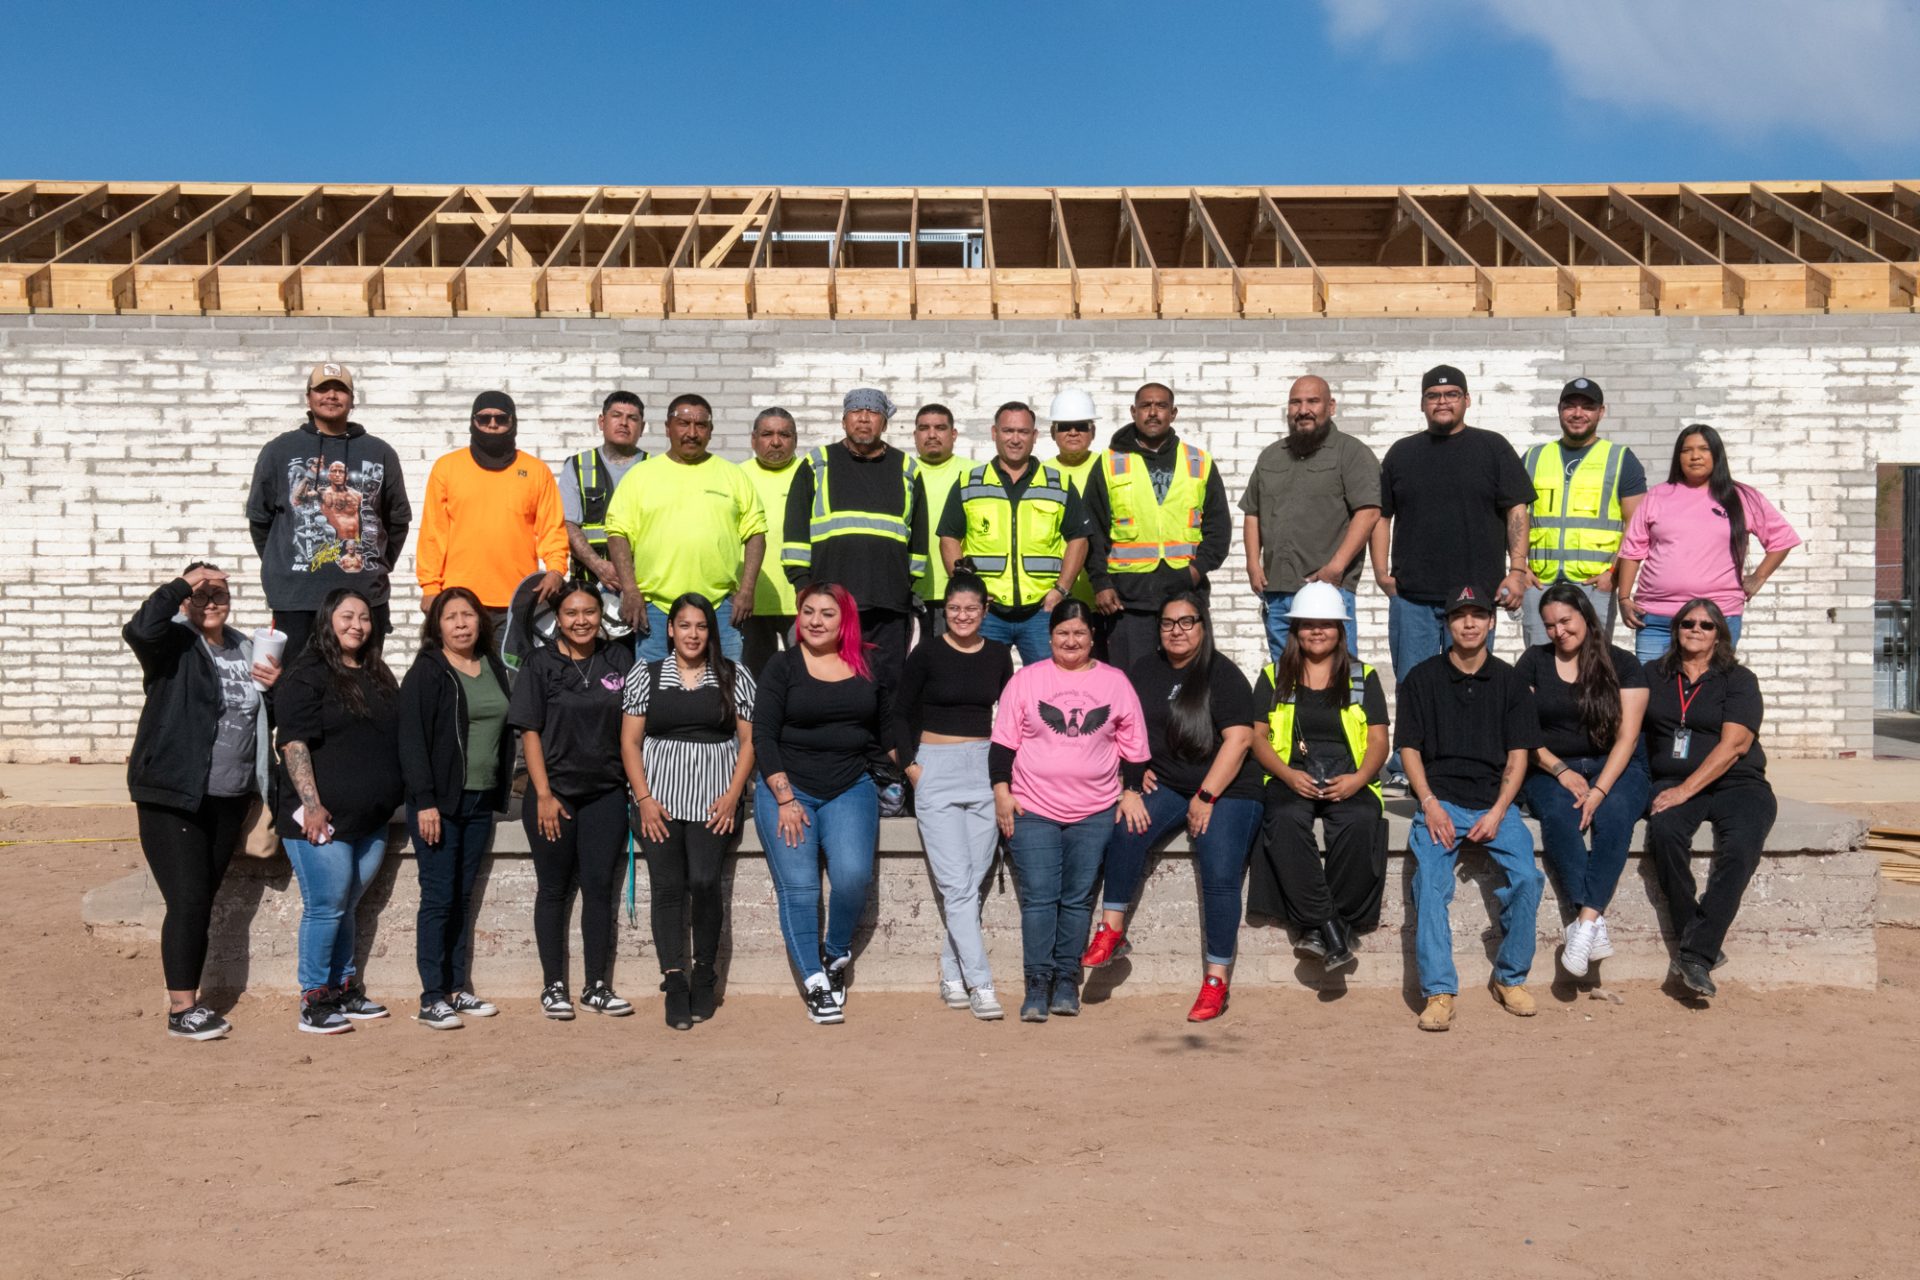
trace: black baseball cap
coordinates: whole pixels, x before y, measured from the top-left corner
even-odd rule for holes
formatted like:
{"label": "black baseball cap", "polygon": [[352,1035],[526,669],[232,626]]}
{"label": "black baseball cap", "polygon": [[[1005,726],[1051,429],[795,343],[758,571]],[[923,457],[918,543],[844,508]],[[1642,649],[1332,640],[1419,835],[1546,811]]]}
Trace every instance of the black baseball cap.
{"label": "black baseball cap", "polygon": [[1482,587],[1469,585],[1458,587],[1449,595],[1445,613],[1450,617],[1455,613],[1468,608],[1477,609],[1490,614],[1494,611],[1494,594]]}
{"label": "black baseball cap", "polygon": [[1463,392],[1467,391],[1467,381],[1464,374],[1456,367],[1448,365],[1440,365],[1429,370],[1423,377],[1421,385],[1422,392],[1437,386],[1447,386],[1456,387]]}
{"label": "black baseball cap", "polygon": [[1565,384],[1558,399],[1563,403],[1570,398],[1584,398],[1601,407],[1605,402],[1603,390],[1599,384],[1586,377],[1577,377]]}

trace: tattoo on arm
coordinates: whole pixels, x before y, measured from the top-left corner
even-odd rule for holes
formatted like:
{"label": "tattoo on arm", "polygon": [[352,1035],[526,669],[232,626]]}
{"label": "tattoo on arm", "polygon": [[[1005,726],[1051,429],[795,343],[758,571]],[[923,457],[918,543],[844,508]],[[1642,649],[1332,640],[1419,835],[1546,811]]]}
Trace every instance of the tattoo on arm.
{"label": "tattoo on arm", "polygon": [[283,746],[283,754],[291,780],[304,805],[313,808],[321,805],[313,770],[309,748],[304,742],[294,742]]}
{"label": "tattoo on arm", "polygon": [[1506,521],[1511,565],[1523,565],[1527,561],[1530,523],[1530,510],[1526,505],[1517,504],[1507,510]]}

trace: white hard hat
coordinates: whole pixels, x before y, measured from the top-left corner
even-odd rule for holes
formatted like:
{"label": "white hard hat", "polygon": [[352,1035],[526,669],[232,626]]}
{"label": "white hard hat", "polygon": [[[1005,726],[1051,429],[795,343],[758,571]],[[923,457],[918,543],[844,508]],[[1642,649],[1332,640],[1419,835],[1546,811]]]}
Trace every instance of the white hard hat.
{"label": "white hard hat", "polygon": [[1322,582],[1309,582],[1294,594],[1291,606],[1287,614],[1288,620],[1344,621],[1347,616],[1345,601],[1339,589],[1330,584]]}
{"label": "white hard hat", "polygon": [[1082,389],[1067,389],[1056,394],[1051,403],[1048,415],[1050,422],[1092,422],[1097,416],[1091,396]]}

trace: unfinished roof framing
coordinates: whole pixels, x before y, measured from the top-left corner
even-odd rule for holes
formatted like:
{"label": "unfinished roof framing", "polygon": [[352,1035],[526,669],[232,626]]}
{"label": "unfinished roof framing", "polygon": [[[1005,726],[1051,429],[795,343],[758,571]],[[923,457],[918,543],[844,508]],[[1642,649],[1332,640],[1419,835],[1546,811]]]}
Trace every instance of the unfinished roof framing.
{"label": "unfinished roof framing", "polygon": [[1525,186],[1064,188],[546,187],[37,182],[0,182],[0,311],[343,315],[463,315],[748,318],[1111,318],[1728,313],[1912,310],[1920,271],[1920,183],[1892,181]]}

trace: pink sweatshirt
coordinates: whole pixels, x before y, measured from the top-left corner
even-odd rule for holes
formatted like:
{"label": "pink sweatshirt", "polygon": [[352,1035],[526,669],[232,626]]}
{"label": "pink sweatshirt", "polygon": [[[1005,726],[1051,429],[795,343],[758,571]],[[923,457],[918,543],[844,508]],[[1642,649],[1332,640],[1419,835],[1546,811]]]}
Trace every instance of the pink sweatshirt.
{"label": "pink sweatshirt", "polygon": [[[1711,598],[1728,618],[1742,615],[1746,601],[1741,572],[1732,562],[1728,517],[1705,486],[1694,487],[1681,483],[1666,483],[1651,487],[1626,529],[1619,557],[1643,562],[1634,590],[1635,599],[1652,615],[1672,616],[1691,598]],[[1798,533],[1758,490],[1742,484],[1740,490],[1751,543],[1768,553],[1800,546]]]}
{"label": "pink sweatshirt", "polygon": [[1076,822],[1113,805],[1120,795],[1119,761],[1144,763],[1151,757],[1141,706],[1131,683],[1115,668],[1099,661],[1078,672],[1067,672],[1050,659],[1023,666],[1001,694],[991,741],[1016,751],[1010,791],[1026,810],[1056,822]]}

